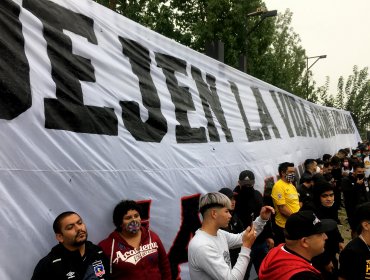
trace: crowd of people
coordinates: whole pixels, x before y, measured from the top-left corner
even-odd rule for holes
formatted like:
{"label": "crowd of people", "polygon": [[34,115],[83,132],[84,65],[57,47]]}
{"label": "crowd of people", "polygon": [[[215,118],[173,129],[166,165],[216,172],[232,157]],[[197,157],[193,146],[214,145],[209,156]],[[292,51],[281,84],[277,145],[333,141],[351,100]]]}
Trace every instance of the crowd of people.
{"label": "crowd of people", "polygon": [[[278,167],[279,178],[272,188],[271,192],[262,194],[255,189],[255,174],[249,170],[245,170],[240,173],[237,186],[233,189],[225,187],[216,192],[207,193],[200,197],[199,210],[202,217],[202,224],[188,245],[188,261],[191,280],[214,279],[249,279],[252,264],[261,280],[277,279],[306,280],[314,280],[318,279],[331,280],[370,279],[370,192],[369,188],[370,172],[369,143],[360,143],[356,150],[342,149],[334,155],[324,154],[322,158],[305,160],[303,174],[296,180],[297,171],[293,163],[283,162]],[[118,203],[113,212],[114,231],[97,245],[87,241],[88,234],[86,226],[78,213],[72,212],[64,212],[55,219],[53,227],[58,243],[47,256],[41,259],[35,268],[32,280],[68,279],[83,280],[110,279],[114,280],[131,279],[173,279],[166,252],[158,235],[150,229],[141,225],[140,206],[133,200],[125,200]],[[352,239],[346,246],[338,227],[341,223],[337,213],[342,206],[345,210],[351,231]]]}

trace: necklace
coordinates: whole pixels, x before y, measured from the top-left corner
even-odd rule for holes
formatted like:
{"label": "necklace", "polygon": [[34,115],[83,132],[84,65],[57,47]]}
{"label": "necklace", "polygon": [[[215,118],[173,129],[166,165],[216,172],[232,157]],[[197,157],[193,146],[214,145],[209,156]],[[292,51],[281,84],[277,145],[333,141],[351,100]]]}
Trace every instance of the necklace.
{"label": "necklace", "polygon": [[362,241],[364,242],[367,247],[369,252],[370,252],[370,247],[369,246],[362,235],[360,234],[359,236]]}

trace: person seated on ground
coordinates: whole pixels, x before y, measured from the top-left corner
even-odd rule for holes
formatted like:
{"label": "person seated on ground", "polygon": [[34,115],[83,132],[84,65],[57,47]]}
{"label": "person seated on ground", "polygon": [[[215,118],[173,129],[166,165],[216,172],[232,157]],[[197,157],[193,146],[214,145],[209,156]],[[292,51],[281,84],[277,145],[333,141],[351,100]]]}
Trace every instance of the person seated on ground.
{"label": "person seated on ground", "polygon": [[370,278],[369,261],[370,263],[370,201],[361,205],[359,205],[355,212],[355,221],[353,222],[355,226],[357,234],[357,237],[350,241],[340,254],[339,259],[339,280],[364,279]]}
{"label": "person seated on ground", "polygon": [[[259,217],[243,232],[239,234],[232,234],[220,229],[227,226],[231,217],[230,211],[231,203],[228,197],[218,192],[212,192],[204,195],[200,197],[199,210],[203,218],[202,225],[190,242],[188,248],[188,261],[191,280],[210,279],[230,280],[228,279],[243,280],[250,258],[251,248],[256,237],[262,230],[267,221],[271,216],[274,211],[272,207],[268,206],[262,207]],[[229,254],[229,248],[242,247],[235,265],[232,269]]]}
{"label": "person seated on ground", "polygon": [[[235,195],[236,197],[237,193],[235,193],[229,188],[223,188],[219,190],[219,192],[225,195],[229,198],[231,203],[229,211],[231,215],[231,218],[226,228],[220,228],[228,232],[236,234],[239,233],[243,232],[245,228],[242,222],[234,210],[235,210],[235,206],[236,202]],[[229,249],[232,268],[234,266],[237,260],[240,250],[240,248]]]}
{"label": "person seated on ground", "polygon": [[110,279],[108,273],[109,264],[107,259],[100,248],[87,240],[88,234],[86,226],[79,214],[72,211],[67,211],[58,215],[54,221],[53,228],[57,240],[59,244],[53,247],[51,251],[47,256],[40,260],[35,269],[31,280],[64,280],[68,279],[81,280],[105,280]]}
{"label": "person seated on ground", "polygon": [[324,252],[325,241],[327,238],[325,232],[333,230],[336,226],[336,221],[328,219],[319,220],[313,211],[308,210],[306,211],[300,211],[289,216],[285,225],[285,235],[286,243],[281,244],[271,250],[263,261],[259,271],[259,280],[317,280],[322,279],[320,271],[313,267],[311,263],[312,258]]}
{"label": "person seated on ground", "polygon": [[99,243],[105,254],[110,260],[110,267],[111,279],[120,280],[139,280],[143,279],[160,280],[171,280],[171,274],[170,266],[166,252],[158,235],[151,230],[146,228],[141,225],[141,208],[135,201],[129,200],[123,200],[116,205],[113,214],[113,222],[116,228],[108,237]]}

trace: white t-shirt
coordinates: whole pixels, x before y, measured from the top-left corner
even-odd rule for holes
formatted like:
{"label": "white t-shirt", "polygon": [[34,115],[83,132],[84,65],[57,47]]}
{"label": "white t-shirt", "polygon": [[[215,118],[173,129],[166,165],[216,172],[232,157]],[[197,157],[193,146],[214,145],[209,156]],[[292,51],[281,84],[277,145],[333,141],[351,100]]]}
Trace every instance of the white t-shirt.
{"label": "white t-shirt", "polygon": [[368,156],[364,158],[365,173],[365,177],[367,177],[368,178],[370,174],[370,160],[369,156]]}
{"label": "white t-shirt", "polygon": [[[242,246],[242,235],[245,233],[235,234],[229,233],[223,230],[218,230],[217,236],[211,235],[199,229],[192,240],[190,241],[188,249],[188,257],[190,276],[191,280],[210,280],[212,279],[227,280],[231,279],[236,280],[241,280],[243,279],[250,260],[250,249]],[[232,269],[231,265],[229,249],[241,247],[241,252],[240,252],[236,263]],[[254,222],[257,235],[261,233],[266,222],[259,217]]]}

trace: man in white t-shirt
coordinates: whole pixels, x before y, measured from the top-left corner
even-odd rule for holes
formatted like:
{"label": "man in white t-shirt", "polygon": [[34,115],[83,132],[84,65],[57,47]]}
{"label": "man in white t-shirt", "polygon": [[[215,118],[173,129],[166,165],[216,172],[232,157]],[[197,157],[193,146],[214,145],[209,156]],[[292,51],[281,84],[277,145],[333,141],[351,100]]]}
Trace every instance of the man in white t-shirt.
{"label": "man in white t-shirt", "polygon": [[[219,279],[226,280],[230,279],[243,280],[250,258],[251,247],[257,236],[262,230],[264,226],[274,211],[273,207],[265,206],[261,209],[260,216],[245,231],[239,234],[232,234],[220,229],[227,226],[231,217],[229,210],[231,205],[228,197],[218,192],[214,192],[201,196],[199,205],[199,209],[203,219],[202,227],[198,230],[193,238],[190,242],[188,249],[188,257],[190,277],[193,280]],[[242,247],[236,263],[232,269],[229,252],[230,248]]]}
{"label": "man in white t-shirt", "polygon": [[365,177],[368,178],[369,178],[370,174],[370,162],[369,151],[367,147],[366,148],[363,152],[365,156],[363,162],[364,160],[365,172]]}

